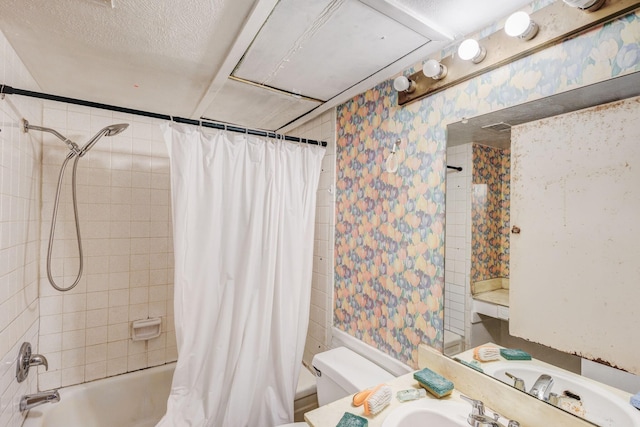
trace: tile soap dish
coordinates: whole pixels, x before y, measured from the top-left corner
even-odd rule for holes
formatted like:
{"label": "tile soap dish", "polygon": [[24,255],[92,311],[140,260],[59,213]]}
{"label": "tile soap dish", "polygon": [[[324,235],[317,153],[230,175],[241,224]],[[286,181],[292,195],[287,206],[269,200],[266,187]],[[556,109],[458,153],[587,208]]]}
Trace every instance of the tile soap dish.
{"label": "tile soap dish", "polygon": [[137,341],[148,340],[158,337],[161,333],[161,318],[148,318],[150,319],[139,320],[133,321],[131,325],[131,337],[133,341]]}

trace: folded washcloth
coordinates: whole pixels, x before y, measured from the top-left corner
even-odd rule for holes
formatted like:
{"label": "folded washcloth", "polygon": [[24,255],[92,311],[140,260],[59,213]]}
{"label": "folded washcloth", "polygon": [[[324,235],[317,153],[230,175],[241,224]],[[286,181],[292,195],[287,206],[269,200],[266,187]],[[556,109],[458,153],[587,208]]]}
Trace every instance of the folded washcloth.
{"label": "folded washcloth", "polygon": [[638,393],[632,396],[631,395],[630,402],[635,408],[640,409],[640,392],[638,392]]}
{"label": "folded washcloth", "polygon": [[343,416],[335,427],[368,427],[368,420],[362,417],[346,412],[345,412]]}

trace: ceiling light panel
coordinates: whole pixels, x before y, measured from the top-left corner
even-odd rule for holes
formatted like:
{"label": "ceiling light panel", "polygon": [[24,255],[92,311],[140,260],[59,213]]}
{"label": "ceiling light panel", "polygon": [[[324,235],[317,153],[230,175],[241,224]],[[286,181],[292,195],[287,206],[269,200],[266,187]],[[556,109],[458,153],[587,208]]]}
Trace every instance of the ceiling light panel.
{"label": "ceiling light panel", "polygon": [[312,100],[296,97],[261,87],[236,81],[229,79],[216,96],[215,100],[202,115],[217,121],[228,122],[243,126],[274,131],[293,120],[317,107],[320,103]]}
{"label": "ceiling light panel", "polygon": [[347,89],[355,83],[382,69],[417,48],[429,42],[425,37],[356,0],[281,0],[234,72],[236,77],[316,99],[327,100]]}

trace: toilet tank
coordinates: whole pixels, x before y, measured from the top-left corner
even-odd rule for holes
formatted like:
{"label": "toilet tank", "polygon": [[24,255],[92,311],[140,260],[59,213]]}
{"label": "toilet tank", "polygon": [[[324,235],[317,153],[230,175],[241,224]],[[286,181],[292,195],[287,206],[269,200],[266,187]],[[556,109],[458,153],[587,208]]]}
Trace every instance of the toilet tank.
{"label": "toilet tank", "polygon": [[316,372],[318,405],[322,406],[357,392],[394,379],[393,375],[367,359],[344,347],[339,347],[328,351],[316,354],[312,360],[312,364]]}

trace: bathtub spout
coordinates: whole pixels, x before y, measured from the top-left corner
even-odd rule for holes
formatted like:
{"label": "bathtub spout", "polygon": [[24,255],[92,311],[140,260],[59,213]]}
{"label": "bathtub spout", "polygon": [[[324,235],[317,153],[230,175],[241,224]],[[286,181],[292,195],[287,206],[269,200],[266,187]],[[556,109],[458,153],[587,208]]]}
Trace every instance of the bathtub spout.
{"label": "bathtub spout", "polygon": [[20,411],[23,412],[28,410],[39,405],[51,402],[60,402],[60,396],[58,390],[52,390],[54,391],[49,391],[26,395],[23,395],[20,402]]}

